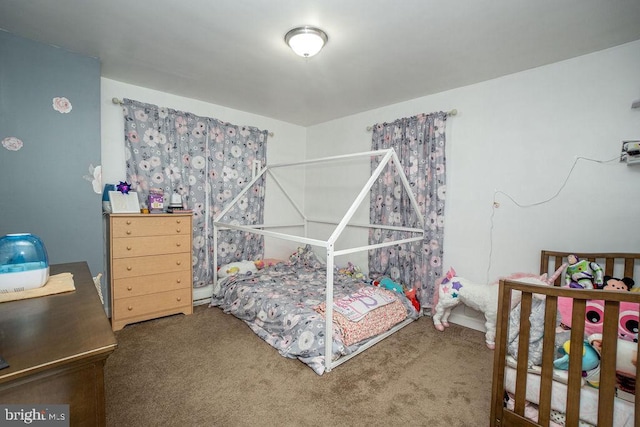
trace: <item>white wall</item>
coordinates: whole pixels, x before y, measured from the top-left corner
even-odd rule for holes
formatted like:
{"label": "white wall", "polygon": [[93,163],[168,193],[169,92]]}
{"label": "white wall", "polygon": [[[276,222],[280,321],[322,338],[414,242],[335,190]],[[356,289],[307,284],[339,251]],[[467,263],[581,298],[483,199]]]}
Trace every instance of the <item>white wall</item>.
{"label": "white wall", "polygon": [[[631,110],[631,103],[640,98],[640,45],[638,41],[603,51],[477,84],[388,106],[307,128],[307,154],[308,158],[370,150],[371,134],[365,130],[367,126],[425,112],[456,109],[460,112],[447,121],[447,196],[445,220],[444,267],[454,266],[460,276],[483,283],[514,272],[537,272],[540,249],[583,252],[588,251],[619,251],[640,252],[640,241],[636,227],[640,213],[640,167],[615,163],[602,164],[579,160],[562,189],[577,156],[607,161],[620,155],[621,140],[640,139],[640,109]],[[482,329],[482,324],[471,310],[459,308],[452,317],[453,321]],[[533,204],[550,199],[562,188],[558,197],[534,207],[520,208],[496,190],[503,191],[521,204]],[[319,195],[328,201],[337,196],[334,190]],[[500,206],[493,211],[494,196]],[[366,258],[356,261],[366,266]],[[312,180],[307,186],[318,186]],[[367,172],[351,170],[351,174]],[[349,183],[345,171],[344,183]]]}
{"label": "white wall", "polygon": [[[124,125],[121,107],[112,103],[112,98],[127,98],[217,119],[239,125],[248,125],[273,132],[274,136],[268,138],[267,147],[267,160],[269,164],[303,160],[306,156],[306,128],[265,117],[197,100],[174,95],[109,79],[101,78],[101,126],[103,183],[114,183],[125,179],[126,172],[124,148]],[[283,214],[282,209],[285,204],[281,197],[270,197],[265,204],[265,223],[275,223]],[[290,253],[295,244],[277,239],[266,245],[265,257],[283,257]],[[201,295],[211,295],[211,289],[208,287],[194,291],[194,299],[199,299]],[[304,194],[293,194],[303,202]]]}

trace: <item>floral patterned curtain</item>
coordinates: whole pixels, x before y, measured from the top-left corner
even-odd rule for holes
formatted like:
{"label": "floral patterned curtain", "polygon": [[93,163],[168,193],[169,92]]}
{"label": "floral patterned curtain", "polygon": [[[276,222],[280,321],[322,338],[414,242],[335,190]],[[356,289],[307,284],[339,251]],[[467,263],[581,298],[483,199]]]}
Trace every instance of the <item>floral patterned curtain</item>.
{"label": "floral patterned curtain", "polygon": [[[267,132],[251,127],[234,125],[214,119],[125,99],[123,109],[124,113],[127,180],[138,194],[141,206],[147,206],[147,197],[151,188],[160,188],[164,194],[165,206],[175,191],[181,195],[186,208],[193,210],[193,278],[195,287],[205,286],[213,281],[213,219],[251,180],[254,160],[266,164]],[[262,236],[232,230],[220,231],[218,247],[218,265],[243,259],[257,259],[263,256],[263,241]],[[259,182],[239,201],[237,209],[230,210],[227,221],[245,225],[263,223],[264,194],[263,183]]]}
{"label": "floral patterned curtain", "polygon": [[[373,127],[372,150],[391,148],[395,149],[425,220],[425,233],[423,242],[380,248],[369,252],[369,271],[372,276],[383,275],[417,290],[422,307],[431,308],[436,279],[442,275],[442,249],[444,233],[444,215],[446,186],[445,173],[445,126],[447,114],[442,112],[399,119],[392,123],[377,124]],[[380,175],[370,192],[370,220],[372,224],[379,223],[400,226],[417,227],[418,220],[411,206],[409,197],[403,195],[401,179],[391,170]],[[369,243],[373,244],[409,236],[398,231],[373,229],[369,232]],[[379,165],[380,157],[372,158],[372,171]]]}

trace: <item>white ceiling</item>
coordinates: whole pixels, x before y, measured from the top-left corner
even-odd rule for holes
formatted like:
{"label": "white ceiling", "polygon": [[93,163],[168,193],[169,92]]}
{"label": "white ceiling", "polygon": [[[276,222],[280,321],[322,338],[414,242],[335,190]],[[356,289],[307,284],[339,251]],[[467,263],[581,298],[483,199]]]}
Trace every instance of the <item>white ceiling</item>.
{"label": "white ceiling", "polygon": [[[640,0],[218,0],[0,0],[0,28],[24,37],[62,47],[71,51],[100,58],[103,77],[196,99],[305,126],[525,70],[640,39]],[[329,42],[317,56],[307,60],[296,56],[283,42],[285,32],[298,25],[315,25],[327,31]]]}

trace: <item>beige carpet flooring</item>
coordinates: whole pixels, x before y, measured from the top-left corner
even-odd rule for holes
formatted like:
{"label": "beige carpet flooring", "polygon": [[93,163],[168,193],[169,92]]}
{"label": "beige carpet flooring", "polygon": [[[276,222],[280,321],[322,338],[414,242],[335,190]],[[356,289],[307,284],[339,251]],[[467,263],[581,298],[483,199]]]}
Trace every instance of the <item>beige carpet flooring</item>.
{"label": "beige carpet flooring", "polygon": [[258,337],[242,322],[216,308],[199,306],[191,316],[178,315],[131,325],[116,333],[118,347],[105,364],[106,413],[108,426],[459,426],[486,426],[489,422],[492,362],[493,352],[484,345],[484,333],[454,325],[442,333],[435,330],[429,317],[424,317],[320,377],[300,361],[285,358]]}

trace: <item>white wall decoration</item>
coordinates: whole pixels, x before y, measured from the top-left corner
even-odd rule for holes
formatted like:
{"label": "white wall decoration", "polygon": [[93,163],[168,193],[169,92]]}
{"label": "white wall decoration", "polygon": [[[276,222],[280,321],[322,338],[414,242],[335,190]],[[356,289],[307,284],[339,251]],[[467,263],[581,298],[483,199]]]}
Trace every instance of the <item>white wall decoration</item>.
{"label": "white wall decoration", "polygon": [[23,146],[23,141],[16,137],[7,137],[2,140],[2,146],[8,150],[12,151],[16,151],[20,150]]}
{"label": "white wall decoration", "polygon": [[93,164],[90,164],[88,170],[90,175],[84,175],[83,178],[88,181],[91,182],[93,190],[96,194],[102,194],[102,172],[101,165],[93,166]]}
{"label": "white wall decoration", "polygon": [[54,97],[52,103],[53,109],[61,113],[68,113],[72,110],[72,106],[69,100],[65,97]]}

